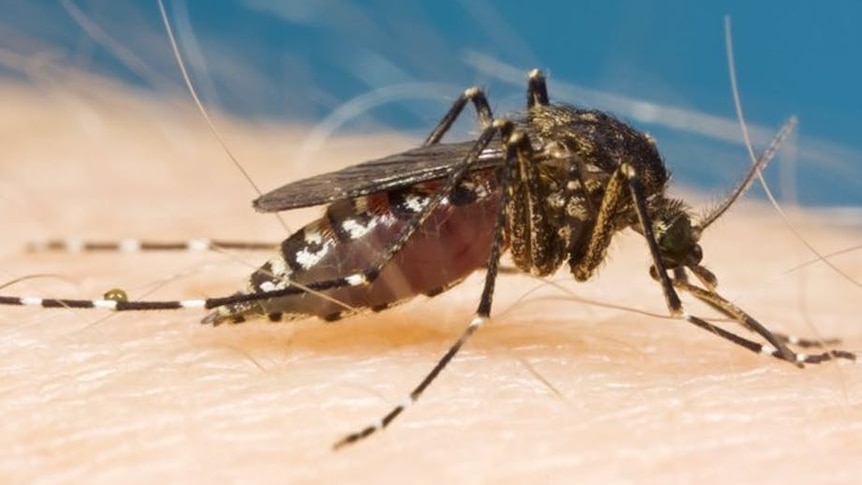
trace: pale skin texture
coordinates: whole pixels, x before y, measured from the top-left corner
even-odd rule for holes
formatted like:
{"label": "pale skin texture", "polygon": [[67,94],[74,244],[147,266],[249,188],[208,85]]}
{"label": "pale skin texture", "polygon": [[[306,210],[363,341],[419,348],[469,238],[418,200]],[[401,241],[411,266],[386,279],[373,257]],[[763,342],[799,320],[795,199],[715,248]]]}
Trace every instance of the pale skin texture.
{"label": "pale skin texture", "polygon": [[[481,330],[421,399],[382,434],[334,454],[329,448],[336,439],[379,418],[414,386],[471,320],[482,281],[478,275],[434,300],[422,298],[393,310],[328,324],[312,319],[298,323],[205,327],[197,324],[204,312],[189,310],[145,315],[0,307],[0,473],[3,482],[57,481],[147,483],[201,481],[376,483],[391,481],[418,483],[629,482],[776,483],[781,481],[851,483],[862,475],[862,368],[847,361],[800,369],[736,347],[683,322],[586,304],[526,276],[504,276],[498,281],[493,320]],[[25,242],[46,237],[181,239],[204,237],[277,241],[287,234],[273,217],[253,214],[249,202],[254,196],[192,109],[160,99],[143,100],[117,86],[87,83],[91,88],[47,93],[19,86],[2,88],[0,186],[0,276],[4,280],[48,272],[68,279],[36,278],[1,289],[3,294],[92,298],[113,287],[124,287],[133,298],[193,298],[231,294],[268,254],[69,255],[24,253]],[[767,207],[743,203],[704,236],[705,264],[718,275],[723,293],[774,330],[811,337],[842,337],[845,350],[862,350],[859,302],[862,291],[819,263],[788,274],[789,269],[812,258]],[[564,270],[553,279],[578,297],[666,315],[660,288],[647,276],[648,257],[643,238],[628,232],[615,241],[609,261],[592,281],[578,285]],[[312,172],[290,162],[303,130],[284,126],[252,127],[220,117],[217,124],[246,168],[265,189]],[[314,173],[404,149],[411,141],[383,136],[333,140],[315,155]],[[862,235],[795,217],[810,242],[826,253],[859,244]],[[857,281],[862,272],[858,251],[833,260]],[[683,294],[689,312],[709,317],[714,314]],[[287,215],[293,229],[318,211]],[[185,272],[151,295],[149,284]]]}

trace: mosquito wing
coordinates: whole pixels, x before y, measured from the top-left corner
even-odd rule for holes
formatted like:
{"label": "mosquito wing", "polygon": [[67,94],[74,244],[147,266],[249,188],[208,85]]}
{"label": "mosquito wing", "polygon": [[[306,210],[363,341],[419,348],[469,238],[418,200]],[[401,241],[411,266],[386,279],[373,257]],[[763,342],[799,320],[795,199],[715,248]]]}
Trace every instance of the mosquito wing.
{"label": "mosquito wing", "polygon": [[[263,212],[276,212],[331,203],[338,200],[354,198],[378,192],[407,187],[422,182],[443,178],[449,174],[454,165],[462,161],[476,144],[472,141],[457,143],[437,144],[413,149],[376,160],[369,161],[333,172],[327,173],[290,183],[263,195],[252,203],[256,210]],[[483,151],[474,165],[474,170],[488,169],[501,165],[503,160],[500,148],[492,146]]]}

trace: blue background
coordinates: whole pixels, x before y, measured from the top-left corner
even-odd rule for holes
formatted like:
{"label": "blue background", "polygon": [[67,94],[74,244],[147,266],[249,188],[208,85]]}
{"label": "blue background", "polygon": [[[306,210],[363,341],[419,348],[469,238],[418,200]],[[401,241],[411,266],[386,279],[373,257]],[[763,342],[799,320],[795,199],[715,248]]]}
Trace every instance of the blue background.
{"label": "blue background", "polygon": [[[763,144],[790,114],[801,118],[794,159],[769,168],[769,180],[783,197],[811,205],[862,205],[862,94],[862,29],[858,28],[862,4],[836,1],[832,6],[808,1],[766,2],[605,1],[601,2],[381,1],[352,2],[347,0],[299,1],[252,0],[167,2],[168,12],[205,103],[253,119],[286,119],[316,122],[330,115],[344,103],[375,90],[400,96],[348,120],[343,131],[399,129],[421,136],[431,128],[453,97],[470,84],[485,86],[498,115],[523,106],[523,73],[535,66],[548,72],[552,98],[609,110],[656,136],[676,180],[686,185],[726,191],[749,164],[739,135],[712,127],[673,126],[661,109],[653,116],[645,116],[642,106],[680,109],[731,122],[735,119],[725,56],[723,18],[730,14],[743,104],[749,122],[763,128],[756,140]],[[21,54],[47,57],[60,64],[113,76],[143,89],[176,94],[184,90],[155,2],[21,0],[4,3],[0,34],[5,49]],[[6,68],[4,74],[38,81],[31,72]],[[490,69],[479,64],[490,59],[512,69]],[[469,125],[462,126],[460,136],[468,136]]]}

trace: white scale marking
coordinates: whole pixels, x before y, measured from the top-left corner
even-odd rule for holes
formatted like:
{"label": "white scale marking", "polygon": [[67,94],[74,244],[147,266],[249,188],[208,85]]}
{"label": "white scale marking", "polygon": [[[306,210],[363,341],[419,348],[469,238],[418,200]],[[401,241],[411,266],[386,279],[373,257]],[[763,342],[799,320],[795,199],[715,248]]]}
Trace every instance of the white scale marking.
{"label": "white scale marking", "polygon": [[269,263],[273,278],[282,279],[287,278],[290,274],[286,265],[284,258],[279,254],[271,259]]}
{"label": "white scale marking", "polygon": [[767,355],[772,355],[777,352],[776,348],[768,344],[763,344],[761,347],[761,353]]}
{"label": "white scale marking", "polygon": [[119,250],[124,253],[136,253],[141,251],[141,244],[140,240],[134,239],[124,239],[119,242]]}
{"label": "white scale marking", "polygon": [[376,224],[374,222],[374,218],[371,219],[367,225],[363,225],[351,218],[343,221],[341,224],[342,229],[349,234],[352,239],[358,239],[362,237],[372,230]]}
{"label": "white scale marking", "polygon": [[182,308],[191,309],[201,309],[205,308],[206,300],[184,300],[179,302]]}
{"label": "white scale marking", "polygon": [[21,296],[20,301],[22,305],[31,306],[41,306],[43,302],[43,298],[33,297],[22,297]]}
{"label": "white scale marking", "polygon": [[477,328],[483,325],[487,320],[486,318],[479,316],[478,316],[473,319],[469,325],[469,327],[476,328]]}
{"label": "white scale marking", "polygon": [[193,239],[187,242],[187,246],[190,251],[206,251],[210,249],[211,245],[211,241],[208,239]]}
{"label": "white scale marking", "polygon": [[[319,221],[314,227],[306,227],[304,234],[304,240],[307,246],[294,254],[294,260],[304,269],[309,269],[315,266],[320,260],[326,256],[333,244],[331,240],[323,237]],[[308,246],[322,246],[319,250],[315,252],[310,250]]]}
{"label": "white scale marking", "polygon": [[332,245],[328,243],[323,245],[319,251],[313,252],[306,248],[299,251],[295,254],[295,260],[300,266],[306,270],[312,268],[324,258],[329,251]]}
{"label": "white scale marking", "polygon": [[359,286],[367,283],[367,278],[362,274],[355,274],[345,277],[345,281],[351,286]]}
{"label": "white scale marking", "polygon": [[418,213],[422,211],[427,204],[429,198],[415,195],[408,195],[404,200],[405,206],[413,212]]}
{"label": "white scale marking", "polygon": [[94,308],[112,310],[116,310],[118,301],[114,300],[93,300],[92,302]]}
{"label": "white scale marking", "polygon": [[78,253],[83,251],[85,245],[84,241],[77,239],[67,239],[65,242],[66,250],[71,253]]}

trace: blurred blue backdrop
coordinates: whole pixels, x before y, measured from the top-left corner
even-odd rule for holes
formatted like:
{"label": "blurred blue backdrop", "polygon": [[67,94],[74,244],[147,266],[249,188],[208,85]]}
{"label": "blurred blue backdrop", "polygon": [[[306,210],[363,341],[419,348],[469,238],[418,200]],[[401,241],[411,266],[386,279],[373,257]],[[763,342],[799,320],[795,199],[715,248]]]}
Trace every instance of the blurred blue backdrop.
{"label": "blurred blue backdrop", "polygon": [[[792,153],[768,171],[777,191],[808,205],[862,205],[862,94],[862,67],[860,63],[862,3],[838,2],[828,9],[818,2],[716,2],[613,0],[601,2],[382,1],[166,0],[167,12],[205,104],[250,118],[302,120],[312,123],[330,116],[350,100],[382,103],[348,120],[343,130],[397,129],[420,135],[431,128],[453,97],[470,84],[484,85],[498,114],[522,107],[525,71],[537,66],[548,72],[553,99],[609,110],[656,136],[677,181],[694,187],[728,189],[749,164],[735,120],[724,44],[723,17],[730,14],[743,104],[749,122],[755,125],[756,142],[765,143],[790,114],[802,120]],[[105,74],[140,88],[177,94],[184,88],[155,2],[117,2],[109,0],[8,0],[3,4],[0,37],[5,54],[4,75],[39,83],[59,74],[58,66]],[[9,54],[28,59],[41,59],[55,66],[54,70],[23,68]]]}

